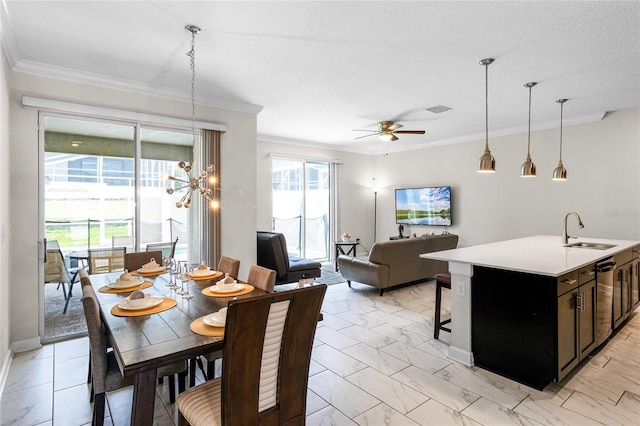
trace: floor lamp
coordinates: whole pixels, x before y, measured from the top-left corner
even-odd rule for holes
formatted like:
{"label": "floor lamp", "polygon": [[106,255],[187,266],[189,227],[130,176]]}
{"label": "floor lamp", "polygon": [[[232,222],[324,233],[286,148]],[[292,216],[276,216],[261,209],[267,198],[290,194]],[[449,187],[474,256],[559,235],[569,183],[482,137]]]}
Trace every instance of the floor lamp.
{"label": "floor lamp", "polygon": [[377,243],[376,242],[377,221],[377,189],[374,189],[374,227],[373,240],[373,244]]}

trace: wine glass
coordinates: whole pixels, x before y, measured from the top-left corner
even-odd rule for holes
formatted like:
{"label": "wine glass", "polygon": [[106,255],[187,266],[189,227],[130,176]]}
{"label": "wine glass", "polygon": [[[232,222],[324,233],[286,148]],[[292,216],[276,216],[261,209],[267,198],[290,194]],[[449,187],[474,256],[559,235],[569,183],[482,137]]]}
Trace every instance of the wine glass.
{"label": "wine glass", "polygon": [[168,284],[167,285],[169,288],[175,290],[177,287],[177,281],[176,277],[180,272],[180,270],[178,262],[175,258],[170,258],[169,261],[169,266],[168,271],[170,274],[170,279]]}
{"label": "wine glass", "polygon": [[185,294],[184,293],[184,282],[188,279],[187,274],[188,268],[186,263],[184,264],[179,265],[178,272],[176,278],[181,281],[181,284],[178,286],[176,282],[177,287],[176,294],[181,295]]}
{"label": "wine glass", "polygon": [[193,281],[192,276],[193,278],[193,267],[188,268],[188,265],[185,265],[185,271],[182,283],[184,287],[186,281],[186,289],[183,288],[182,291],[181,295],[183,299],[189,299],[193,297],[190,293],[189,291],[189,287],[192,283]]}

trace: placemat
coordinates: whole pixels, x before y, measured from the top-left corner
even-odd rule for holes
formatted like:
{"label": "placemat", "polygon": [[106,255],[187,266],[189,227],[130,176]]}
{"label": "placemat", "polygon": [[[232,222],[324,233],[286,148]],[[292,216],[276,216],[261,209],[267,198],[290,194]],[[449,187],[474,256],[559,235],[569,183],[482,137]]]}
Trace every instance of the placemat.
{"label": "placemat", "polygon": [[120,293],[127,293],[151,287],[154,283],[150,281],[143,281],[142,285],[122,289],[109,287],[108,285],[101,287],[98,291],[102,293],[107,293],[111,294]]}
{"label": "placemat", "polygon": [[158,305],[148,309],[138,310],[128,310],[120,309],[117,304],[113,306],[111,310],[111,314],[115,316],[128,317],[143,316],[161,312],[172,308],[177,305],[176,299],[164,298],[162,303]]}
{"label": "placemat", "polygon": [[152,277],[158,276],[166,273],[166,271],[164,270],[162,271],[150,272],[144,273],[146,272],[133,271],[129,273],[133,276]]}
{"label": "placemat", "polygon": [[207,315],[205,315],[191,322],[190,329],[195,333],[200,335],[209,336],[217,336],[221,337],[224,336],[224,327],[218,327],[210,326],[204,323],[203,318]]}
{"label": "placemat", "polygon": [[242,284],[244,288],[240,290],[234,292],[224,293],[215,293],[210,290],[210,286],[202,290],[202,294],[206,296],[215,297],[232,297],[241,295],[249,293],[254,290],[254,286],[247,284]]}
{"label": "placemat", "polygon": [[190,273],[188,274],[189,278],[195,281],[208,280],[214,279],[219,277],[222,276],[222,272],[218,271],[211,271],[214,272],[212,275],[206,276],[205,277],[195,276],[191,275]]}

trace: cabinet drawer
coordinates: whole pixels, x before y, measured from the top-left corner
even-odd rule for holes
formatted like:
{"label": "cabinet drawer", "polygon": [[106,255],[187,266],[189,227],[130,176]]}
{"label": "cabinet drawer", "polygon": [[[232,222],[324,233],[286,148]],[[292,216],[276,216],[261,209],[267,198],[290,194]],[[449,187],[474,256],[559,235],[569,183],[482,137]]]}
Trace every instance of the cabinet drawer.
{"label": "cabinet drawer", "polygon": [[632,258],[635,259],[640,258],[640,245],[639,245],[632,248]]}
{"label": "cabinet drawer", "polygon": [[557,278],[557,295],[559,296],[565,293],[578,287],[579,285],[579,270],[575,270],[567,273]]}
{"label": "cabinet drawer", "polygon": [[579,284],[581,285],[594,279],[595,279],[595,263],[591,264],[583,267],[579,269]]}
{"label": "cabinet drawer", "polygon": [[614,257],[618,267],[622,266],[622,265],[631,261],[633,257],[633,249],[629,249],[619,253],[615,254]]}

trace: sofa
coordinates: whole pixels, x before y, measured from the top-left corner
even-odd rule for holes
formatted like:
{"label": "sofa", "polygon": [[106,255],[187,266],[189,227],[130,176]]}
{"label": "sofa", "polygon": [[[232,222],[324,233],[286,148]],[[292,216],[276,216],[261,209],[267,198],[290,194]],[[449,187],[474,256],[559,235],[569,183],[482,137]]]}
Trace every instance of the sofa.
{"label": "sofa", "polygon": [[288,254],[285,236],[281,233],[262,231],[257,231],[257,265],[276,271],[276,284],[281,284],[297,282],[301,279],[313,278],[317,278],[321,276],[321,263],[301,258]]}
{"label": "sofa", "polygon": [[373,286],[380,289],[379,294],[382,295],[385,289],[404,284],[423,281],[440,273],[448,273],[448,262],[420,258],[419,254],[457,248],[458,236],[453,234],[443,234],[441,235],[426,235],[419,237],[378,242],[373,245],[367,260],[343,255],[338,256],[337,261],[340,272],[350,286],[352,281]]}

